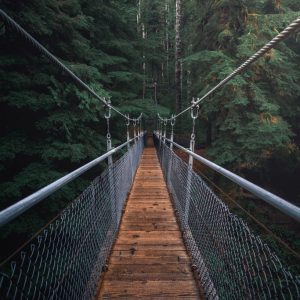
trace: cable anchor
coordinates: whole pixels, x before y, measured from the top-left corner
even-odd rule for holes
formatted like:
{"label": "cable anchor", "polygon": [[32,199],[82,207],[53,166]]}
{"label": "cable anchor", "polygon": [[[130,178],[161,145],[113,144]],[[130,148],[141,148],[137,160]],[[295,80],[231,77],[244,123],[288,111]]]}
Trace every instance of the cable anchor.
{"label": "cable anchor", "polygon": [[193,120],[194,118],[194,120],[198,118],[199,114],[199,104],[195,105],[195,103],[201,99],[197,98],[194,98],[193,96],[191,103],[192,103],[191,110],[191,116]]}
{"label": "cable anchor", "polygon": [[110,119],[111,117],[111,100],[109,97],[108,100],[106,102],[106,108],[107,110],[104,116],[105,116],[106,119]]}
{"label": "cable anchor", "polygon": [[129,127],[130,125],[130,118],[128,113],[126,116],[125,114],[126,118],[126,126]]}
{"label": "cable anchor", "polygon": [[175,125],[176,119],[174,115],[175,114],[172,114],[170,123],[172,127]]}
{"label": "cable anchor", "polygon": [[106,102],[106,108],[107,110],[104,116],[107,121],[107,135],[106,135],[108,142],[111,140],[110,127],[111,110],[111,101],[109,97],[108,100]]}

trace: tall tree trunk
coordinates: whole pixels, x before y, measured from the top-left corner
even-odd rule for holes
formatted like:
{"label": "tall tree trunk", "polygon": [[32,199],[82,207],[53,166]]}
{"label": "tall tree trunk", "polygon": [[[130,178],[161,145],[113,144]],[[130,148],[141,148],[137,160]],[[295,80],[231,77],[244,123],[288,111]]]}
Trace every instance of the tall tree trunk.
{"label": "tall tree trunk", "polygon": [[168,86],[170,85],[169,74],[169,43],[170,45],[169,38],[169,14],[170,10],[169,5],[169,0],[166,0],[165,5],[165,43],[166,61],[166,71],[165,71],[167,79]]}
{"label": "tall tree trunk", "polygon": [[176,14],[175,35],[175,78],[176,100],[176,111],[177,113],[181,111],[182,109],[182,82],[181,84],[182,78],[182,60],[181,62],[182,54],[182,47],[181,32],[182,12],[181,13],[182,7],[182,0],[176,0]]}
{"label": "tall tree trunk", "polygon": [[[146,60],[145,51],[143,48],[143,66],[142,64],[143,72],[143,100],[145,99],[146,85]],[[145,25],[146,24],[142,23],[142,38],[145,39],[146,39],[146,36]]]}
{"label": "tall tree trunk", "polygon": [[137,29],[138,33],[140,32],[140,28],[141,16],[141,0],[138,1],[137,16]]}
{"label": "tall tree trunk", "polygon": [[[186,68],[186,97],[187,103],[185,104],[189,105],[192,98],[192,78],[191,63],[189,63]],[[188,47],[188,55],[189,57],[192,53],[192,49],[193,45],[191,43]]]}
{"label": "tall tree trunk", "polygon": [[[137,19],[137,30],[140,35],[141,33],[142,38],[145,39],[146,39],[145,23],[144,22],[142,19],[142,12],[143,0],[138,0]],[[146,63],[145,52],[143,48],[143,61],[142,65],[143,75],[143,94],[142,98],[144,101],[146,89]]]}
{"label": "tall tree trunk", "polygon": [[190,66],[189,66],[186,72],[186,93],[187,105],[190,105],[189,100],[192,99],[191,91],[192,85],[192,78],[191,73]]}

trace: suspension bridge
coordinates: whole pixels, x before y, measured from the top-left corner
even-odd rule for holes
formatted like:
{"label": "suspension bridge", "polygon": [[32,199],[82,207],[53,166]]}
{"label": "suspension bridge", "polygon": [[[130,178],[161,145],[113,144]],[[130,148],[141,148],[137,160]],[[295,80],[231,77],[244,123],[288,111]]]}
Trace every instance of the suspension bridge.
{"label": "suspension bridge", "polygon": [[[158,126],[152,136],[142,129],[142,115],[133,119],[112,105],[110,101],[101,97],[3,11],[0,14],[6,24],[17,31],[93,96],[105,104],[107,125],[107,152],[99,157],[0,212],[0,226],[4,226],[41,201],[46,201],[50,195],[103,161],[107,161],[107,168],[54,220],[41,230],[29,243],[14,253],[0,266],[0,299],[108,299],[112,298],[139,299],[300,299],[300,280],[260,237],[256,235],[242,219],[236,216],[193,168],[193,161],[198,161],[227,178],[297,221],[300,222],[300,208],[248,181],[195,153],[195,122],[199,113],[199,104],[266,53],[278,43],[300,28],[300,17],[204,96],[193,101],[191,106],[168,119],[158,116]],[[174,126],[177,118],[190,111],[193,124],[189,149],[185,148],[174,141]],[[127,138],[123,144],[113,147],[109,129],[112,109],[126,120]],[[189,156],[188,163],[177,155],[175,149],[179,149]],[[116,161],[112,156],[120,151],[124,154]],[[171,125],[171,132],[167,133],[167,124]]]}

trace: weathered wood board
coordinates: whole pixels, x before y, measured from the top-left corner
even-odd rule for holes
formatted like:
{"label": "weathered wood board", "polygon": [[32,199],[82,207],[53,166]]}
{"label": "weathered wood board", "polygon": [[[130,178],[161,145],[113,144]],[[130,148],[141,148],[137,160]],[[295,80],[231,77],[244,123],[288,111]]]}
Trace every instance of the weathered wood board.
{"label": "weathered wood board", "polygon": [[110,258],[108,269],[103,278],[98,299],[184,299],[201,299],[196,282],[191,271],[190,260],[187,254],[176,219],[156,153],[154,148],[145,148],[141,162],[125,210],[117,239]]}

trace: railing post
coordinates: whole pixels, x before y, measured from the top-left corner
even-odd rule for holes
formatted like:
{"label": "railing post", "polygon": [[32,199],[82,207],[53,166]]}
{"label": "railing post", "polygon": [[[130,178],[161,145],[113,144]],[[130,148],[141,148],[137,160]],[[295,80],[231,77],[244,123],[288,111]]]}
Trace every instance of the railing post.
{"label": "railing post", "polygon": [[162,138],[162,120],[159,116],[159,152],[161,148]]}
{"label": "railing post", "polygon": [[165,144],[166,138],[166,133],[167,121],[165,118],[163,121],[164,126],[163,139],[164,144]]}
{"label": "railing post", "polygon": [[140,120],[138,117],[137,122],[137,141],[139,139],[140,135]]}
{"label": "railing post", "polygon": [[166,134],[167,120],[165,119],[162,120],[163,124],[164,128],[163,127],[162,136],[162,142],[163,146],[161,150],[162,152],[161,159],[162,157],[161,161],[162,166],[163,165],[165,158],[166,141]]}
{"label": "railing post", "polygon": [[175,119],[173,114],[171,120],[171,121],[170,125],[171,123],[171,132],[170,141],[171,139],[170,147],[171,151],[173,151],[173,147],[174,135],[174,131]]}
{"label": "railing post", "polygon": [[[112,150],[112,145],[111,138],[109,134],[107,134],[107,152],[111,150]],[[112,156],[111,154],[108,158],[108,164],[109,168],[111,167],[113,162],[112,160]]]}
{"label": "railing post", "polygon": [[[131,183],[133,182],[134,178],[133,162],[133,157],[132,157],[133,155],[132,150],[130,146],[130,143],[127,144],[127,149],[129,158],[129,162],[130,166],[129,166],[131,174]],[[130,119],[128,114],[127,116],[126,126],[127,128],[127,142],[131,141],[130,140],[130,131],[129,133]]]}
{"label": "railing post", "polygon": [[[114,185],[114,176],[113,163],[112,156],[111,154],[108,158],[108,164],[109,184],[109,193],[111,196],[110,202],[111,204],[112,216],[112,220],[113,224],[117,225],[118,217],[117,212],[116,201]],[[107,151],[110,151],[112,148],[111,136],[110,132],[110,128],[111,108],[111,101],[109,98],[107,101],[107,112],[105,115],[105,117],[107,121]]]}
{"label": "railing post", "polygon": [[[105,119],[107,120],[107,152],[111,150],[112,149],[111,136],[110,131],[110,127],[111,109],[111,101],[109,98],[107,101],[107,111],[105,115]],[[108,158],[108,166],[110,167],[112,164],[112,156],[111,154]]]}
{"label": "railing post", "polygon": [[136,127],[137,119],[134,119],[133,123],[134,129],[134,143],[138,142],[137,141]]}
{"label": "railing post", "polygon": [[[189,155],[188,167],[187,172],[188,172],[187,176],[186,195],[185,211],[184,218],[184,225],[186,229],[188,226],[189,213],[191,197],[192,178],[193,164],[193,159],[192,155]],[[199,111],[199,107],[198,105],[196,106],[192,106],[191,111],[191,115],[193,123],[190,144],[190,151],[194,152],[195,148],[195,124],[197,117],[198,119]],[[195,102],[195,99],[193,97],[192,104],[196,103]]]}
{"label": "railing post", "polygon": [[171,126],[171,130],[170,141],[171,139],[170,146],[170,153],[168,169],[167,181],[169,186],[171,186],[171,172],[173,161],[173,145],[174,135],[174,131],[175,119],[173,114],[171,120],[170,124]]}
{"label": "railing post", "polygon": [[[129,115],[125,116],[127,117],[126,122],[126,126],[127,142],[128,142],[129,142],[130,138],[129,128],[130,124],[130,120]],[[127,150],[131,149],[130,148],[130,144],[128,143],[127,146]]]}
{"label": "railing post", "polygon": [[142,112],[139,118],[140,118],[140,135],[142,138],[143,133],[142,128]]}
{"label": "railing post", "polygon": [[[193,133],[191,134],[190,145],[190,151],[194,152],[195,148],[195,134]],[[191,155],[189,155],[189,159],[188,164],[190,169],[193,169],[193,156]]]}

